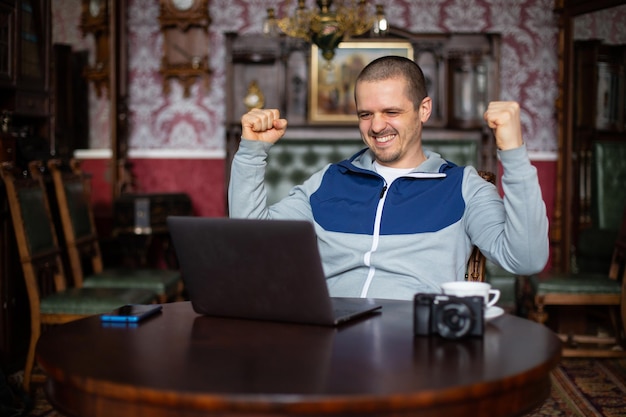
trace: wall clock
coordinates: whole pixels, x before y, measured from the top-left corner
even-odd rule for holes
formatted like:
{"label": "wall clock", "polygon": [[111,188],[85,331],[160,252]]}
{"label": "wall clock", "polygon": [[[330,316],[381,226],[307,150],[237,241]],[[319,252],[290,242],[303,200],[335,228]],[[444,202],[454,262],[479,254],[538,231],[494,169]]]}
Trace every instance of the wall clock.
{"label": "wall clock", "polygon": [[248,111],[249,111],[255,108],[263,108],[265,101],[264,95],[259,86],[256,80],[252,80],[248,86],[248,90],[246,95],[243,99],[243,101]]}
{"label": "wall clock", "polygon": [[211,70],[208,63],[209,41],[208,28],[211,21],[208,9],[208,0],[160,0],[160,12],[159,19],[163,40],[163,47],[160,71],[163,77],[163,89],[165,94],[169,93],[171,79],[177,79],[183,86],[185,98],[189,96],[191,87],[199,78],[205,81],[205,87],[208,87]]}
{"label": "wall clock", "polygon": [[109,70],[109,19],[108,0],[82,0],[82,8],[80,26],[83,36],[90,34],[94,36],[95,52],[95,57],[93,66],[86,67],[83,74],[86,78],[94,83],[97,96],[100,97],[104,91],[108,91]]}

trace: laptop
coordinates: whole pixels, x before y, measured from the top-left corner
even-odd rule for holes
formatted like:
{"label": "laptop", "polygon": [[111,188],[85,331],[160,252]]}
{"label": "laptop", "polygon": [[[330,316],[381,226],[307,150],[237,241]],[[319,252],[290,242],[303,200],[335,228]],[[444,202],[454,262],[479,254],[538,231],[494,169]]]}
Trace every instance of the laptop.
{"label": "laptop", "polygon": [[314,227],[310,222],[294,220],[267,220],[218,218],[183,216],[168,216],[167,222],[172,241],[180,266],[185,286],[194,311],[202,315],[334,326],[379,310],[381,306],[366,298],[330,298],[322,267]]}

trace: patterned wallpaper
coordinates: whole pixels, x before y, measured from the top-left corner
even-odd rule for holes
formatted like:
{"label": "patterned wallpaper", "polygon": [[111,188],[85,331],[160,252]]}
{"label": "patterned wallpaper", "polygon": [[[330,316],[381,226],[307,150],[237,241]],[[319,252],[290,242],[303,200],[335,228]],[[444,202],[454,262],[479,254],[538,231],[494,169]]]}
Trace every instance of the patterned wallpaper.
{"label": "patterned wallpaper", "polygon": [[605,43],[610,44],[626,44],[626,5],[614,8],[603,10],[591,14],[581,15],[575,19],[574,34],[574,39],[586,39],[597,38],[604,39]]}
{"label": "patterned wallpaper", "polygon": [[[179,83],[172,83],[171,95],[163,96],[161,78],[158,72],[162,40],[158,25],[158,2],[154,0],[129,0],[130,105],[131,117],[130,150],[160,150],[174,154],[180,151],[217,157],[224,154],[225,74],[224,32],[260,33],[267,7],[275,7],[280,15],[291,10],[295,2],[271,0],[209,0],[209,11],[213,21],[210,28],[210,64],[214,71],[210,89],[206,91],[201,82],[195,83],[190,98],[184,98]],[[552,12],[553,0],[378,0],[384,5],[387,18],[395,25],[417,33],[473,32],[494,32],[502,35],[501,62],[501,100],[519,100],[522,106],[525,137],[530,150],[534,152],[556,153],[556,122],[554,116],[554,102],[557,90],[556,22]],[[53,42],[72,44],[75,49],[93,48],[89,38],[82,38],[78,26],[80,15],[80,0],[54,0],[53,5]],[[90,93],[90,149],[109,148],[108,102]],[[603,18],[589,18],[576,29],[579,33],[601,31],[625,41],[626,6],[616,14],[612,12],[610,21],[617,22],[614,27]],[[314,0],[306,0],[310,8],[314,6]]]}

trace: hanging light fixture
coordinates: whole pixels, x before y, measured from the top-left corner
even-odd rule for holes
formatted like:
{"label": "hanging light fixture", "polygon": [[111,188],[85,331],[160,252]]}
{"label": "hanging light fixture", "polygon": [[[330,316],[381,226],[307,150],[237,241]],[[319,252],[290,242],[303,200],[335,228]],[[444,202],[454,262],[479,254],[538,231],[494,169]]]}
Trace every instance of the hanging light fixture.
{"label": "hanging light fixture", "polygon": [[299,38],[316,45],[321,49],[323,58],[330,62],[335,54],[335,50],[340,42],[350,37],[362,35],[371,29],[374,36],[384,36],[389,28],[382,5],[376,5],[376,12],[371,14],[369,5],[366,0],[316,0],[319,10],[310,10],[306,8],[305,0],[298,0],[298,4],[292,16],[288,16],[280,19],[276,18],[274,9],[268,9],[268,15],[264,27],[264,33],[270,36],[277,32],[277,28],[289,37]]}

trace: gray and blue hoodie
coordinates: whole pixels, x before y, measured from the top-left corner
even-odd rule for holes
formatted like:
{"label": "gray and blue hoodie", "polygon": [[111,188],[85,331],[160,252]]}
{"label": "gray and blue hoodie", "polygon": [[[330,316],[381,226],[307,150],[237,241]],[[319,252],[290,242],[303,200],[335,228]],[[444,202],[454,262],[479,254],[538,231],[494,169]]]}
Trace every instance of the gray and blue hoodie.
{"label": "gray and blue hoodie", "polygon": [[548,222],[535,167],[530,164],[525,145],[516,149],[497,152],[504,171],[502,179],[504,198],[500,196],[495,186],[481,178],[473,166],[459,167],[433,152],[425,151],[427,160],[411,172],[388,185],[373,167],[373,154],[366,148],[340,163],[330,164],[290,191],[288,196],[274,205],[267,206],[264,184],[266,160],[271,144],[243,139],[232,163],[229,191],[230,218],[243,218],[308,220],[314,223],[330,295],[340,297],[367,297],[410,300],[418,292],[440,292],[440,283],[465,279],[466,267],[473,245],[477,245],[487,258],[514,274],[533,274],[542,270],[548,259]]}

